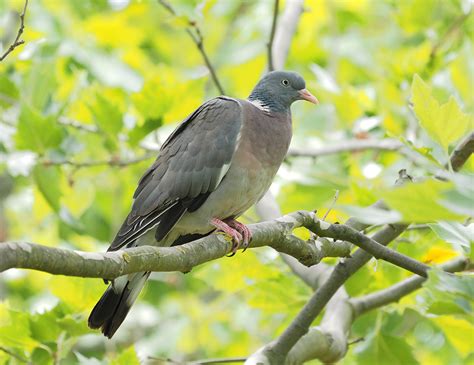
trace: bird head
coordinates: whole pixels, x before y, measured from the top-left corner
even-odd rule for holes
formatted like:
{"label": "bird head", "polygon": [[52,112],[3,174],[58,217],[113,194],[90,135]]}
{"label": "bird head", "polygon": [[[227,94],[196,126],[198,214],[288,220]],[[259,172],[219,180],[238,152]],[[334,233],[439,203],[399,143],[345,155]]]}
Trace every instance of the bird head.
{"label": "bird head", "polygon": [[290,71],[272,71],[263,76],[263,77],[254,88],[249,98],[250,101],[257,101],[262,106],[274,111],[288,110],[292,103],[298,100],[305,100],[315,104],[319,103],[316,97],[311,94],[306,88],[306,84],[303,78],[298,73]]}

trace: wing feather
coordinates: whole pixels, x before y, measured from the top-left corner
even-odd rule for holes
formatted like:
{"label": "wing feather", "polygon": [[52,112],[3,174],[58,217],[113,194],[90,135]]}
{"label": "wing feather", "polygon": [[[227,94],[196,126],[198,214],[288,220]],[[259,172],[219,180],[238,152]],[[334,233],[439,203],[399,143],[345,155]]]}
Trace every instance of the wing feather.
{"label": "wing feather", "polygon": [[235,99],[224,97],[218,97],[203,104],[178,126],[164,143],[156,160],[153,164],[143,175],[134,194],[134,201],[131,211],[108,250],[116,250],[126,245],[130,245],[137,239],[151,229],[156,228],[156,237],[162,239],[176,223],[188,210],[195,211],[204,203],[207,198],[219,185],[230,167],[233,156],[236,150],[242,124],[242,113],[240,103]]}

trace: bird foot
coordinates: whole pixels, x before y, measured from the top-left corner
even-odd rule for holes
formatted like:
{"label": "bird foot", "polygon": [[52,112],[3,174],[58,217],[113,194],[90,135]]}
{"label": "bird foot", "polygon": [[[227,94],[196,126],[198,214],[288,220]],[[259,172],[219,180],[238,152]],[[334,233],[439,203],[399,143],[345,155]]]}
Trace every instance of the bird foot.
{"label": "bird foot", "polygon": [[237,251],[240,247],[244,247],[244,251],[248,246],[251,238],[251,233],[247,226],[243,224],[232,219],[229,219],[222,221],[216,218],[211,219],[211,224],[219,230],[225,233],[232,238],[232,248],[229,257],[234,256]]}
{"label": "bird foot", "polygon": [[241,234],[243,238],[242,242],[243,252],[247,249],[252,238],[252,234],[248,227],[246,225],[239,222],[233,219],[232,219],[225,220],[226,223]]}

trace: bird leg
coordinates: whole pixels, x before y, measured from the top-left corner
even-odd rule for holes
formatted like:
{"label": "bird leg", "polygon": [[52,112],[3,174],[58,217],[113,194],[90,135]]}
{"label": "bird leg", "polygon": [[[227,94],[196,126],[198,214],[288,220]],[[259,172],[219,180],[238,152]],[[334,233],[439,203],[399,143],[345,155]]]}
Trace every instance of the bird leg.
{"label": "bird leg", "polygon": [[216,218],[212,218],[210,223],[219,230],[227,234],[231,237],[233,243],[231,253],[229,256],[233,256],[240,247],[243,246],[245,250],[248,246],[251,238],[251,234],[248,228],[244,225],[232,219],[227,219],[223,221]]}

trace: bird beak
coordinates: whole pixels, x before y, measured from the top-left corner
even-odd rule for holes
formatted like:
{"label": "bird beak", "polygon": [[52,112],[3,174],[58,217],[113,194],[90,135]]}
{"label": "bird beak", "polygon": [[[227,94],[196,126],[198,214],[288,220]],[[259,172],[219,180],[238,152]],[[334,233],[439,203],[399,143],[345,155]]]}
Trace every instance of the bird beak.
{"label": "bird beak", "polygon": [[298,92],[302,100],[305,100],[310,102],[314,104],[319,104],[319,102],[317,98],[313,95],[306,89],[302,89],[298,91]]}

